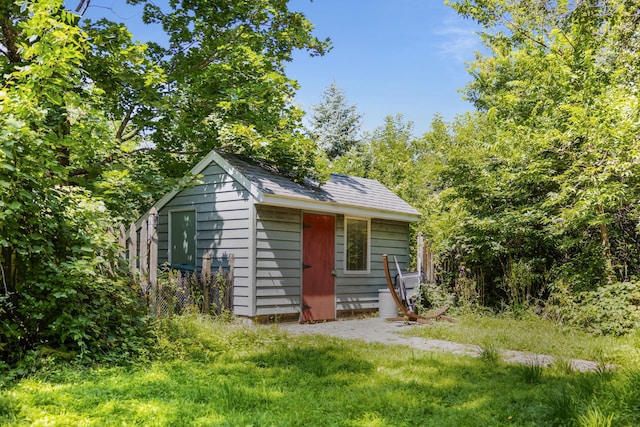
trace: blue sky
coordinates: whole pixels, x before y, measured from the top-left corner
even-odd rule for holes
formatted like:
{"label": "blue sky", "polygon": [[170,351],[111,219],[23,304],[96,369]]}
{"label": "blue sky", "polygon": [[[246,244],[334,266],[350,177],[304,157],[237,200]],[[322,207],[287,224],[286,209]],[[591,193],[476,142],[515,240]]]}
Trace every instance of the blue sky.
{"label": "blue sky", "polygon": [[[290,0],[290,9],[303,12],[315,27],[314,34],[322,39],[330,37],[334,47],[325,57],[310,57],[304,52],[297,53],[287,68],[287,75],[297,80],[301,86],[295,101],[308,113],[311,106],[320,102],[323,91],[333,81],[344,90],[348,99],[364,115],[362,131],[371,131],[383,124],[385,116],[401,113],[408,120],[414,122],[415,135],[419,135],[427,130],[435,113],[441,114],[446,120],[452,120],[458,114],[472,109],[471,104],[463,100],[459,91],[470,79],[464,63],[473,59],[474,51],[481,48],[473,23],[460,17],[440,0],[313,0]],[[155,29],[141,25],[141,9],[126,5],[124,0],[93,0],[86,17],[94,18],[101,16],[127,24],[134,37],[143,42],[157,39],[161,34]]]}
{"label": "blue sky", "polygon": [[319,103],[324,89],[334,80],[345,92],[350,102],[357,105],[359,111],[364,114],[363,130],[371,131],[382,125],[386,116],[401,113],[406,119],[414,122],[415,133],[419,135],[428,129],[434,114],[439,113],[447,120],[452,120],[456,115],[472,109],[472,105],[458,92],[471,78],[465,68],[465,61],[473,60],[475,51],[481,48],[478,35],[473,34],[476,28],[473,23],[458,16],[452,8],[444,5],[443,0],[314,0],[291,0],[290,9],[302,11],[315,26],[315,35],[322,39],[329,36],[333,43],[333,50],[323,57],[311,58],[301,52],[287,68],[287,74],[301,85],[296,101],[307,111],[310,106]]}

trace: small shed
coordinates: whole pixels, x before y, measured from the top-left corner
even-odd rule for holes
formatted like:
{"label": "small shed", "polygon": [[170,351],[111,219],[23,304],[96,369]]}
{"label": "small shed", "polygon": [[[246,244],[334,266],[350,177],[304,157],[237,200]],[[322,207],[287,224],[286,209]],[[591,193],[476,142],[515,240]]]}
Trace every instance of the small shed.
{"label": "small shed", "polygon": [[409,224],[419,219],[420,213],[377,181],[333,173],[327,183],[321,186],[310,183],[304,185],[294,182],[270,169],[223,152],[212,151],[192,169],[192,173],[201,176],[198,185],[172,191],[155,204],[158,211],[158,252],[159,264],[197,268],[202,265],[202,257],[209,250],[214,251],[213,267],[227,267],[229,255],[234,254],[234,311],[236,315],[262,319],[286,318],[307,321],[336,319],[341,314],[378,309],[378,290],[386,286],[381,258],[383,254],[395,255],[404,267],[409,261]]}

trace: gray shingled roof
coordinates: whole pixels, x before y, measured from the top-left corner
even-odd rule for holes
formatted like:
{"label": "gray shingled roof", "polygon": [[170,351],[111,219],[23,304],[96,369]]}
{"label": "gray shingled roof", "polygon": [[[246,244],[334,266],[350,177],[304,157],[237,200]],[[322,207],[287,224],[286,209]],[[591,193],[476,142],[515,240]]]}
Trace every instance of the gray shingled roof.
{"label": "gray shingled roof", "polygon": [[318,202],[381,211],[385,211],[403,214],[419,216],[420,212],[415,209],[379,182],[375,180],[339,174],[331,174],[329,181],[320,187],[312,183],[301,185],[285,177],[258,165],[248,163],[231,154],[218,152],[219,155],[257,187],[263,194],[288,198]]}

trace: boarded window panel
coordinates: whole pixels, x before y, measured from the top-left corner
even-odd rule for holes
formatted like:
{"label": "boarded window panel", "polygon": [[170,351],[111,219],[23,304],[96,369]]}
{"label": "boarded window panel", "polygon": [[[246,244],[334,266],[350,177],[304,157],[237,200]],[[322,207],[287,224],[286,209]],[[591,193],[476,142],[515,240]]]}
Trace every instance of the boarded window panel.
{"label": "boarded window panel", "polygon": [[170,212],[170,223],[171,229],[170,233],[171,263],[175,265],[185,264],[188,265],[196,265],[196,211],[179,211],[177,212]]}
{"label": "boarded window panel", "polygon": [[368,220],[353,218],[346,218],[346,271],[367,271],[369,259],[369,225]]}

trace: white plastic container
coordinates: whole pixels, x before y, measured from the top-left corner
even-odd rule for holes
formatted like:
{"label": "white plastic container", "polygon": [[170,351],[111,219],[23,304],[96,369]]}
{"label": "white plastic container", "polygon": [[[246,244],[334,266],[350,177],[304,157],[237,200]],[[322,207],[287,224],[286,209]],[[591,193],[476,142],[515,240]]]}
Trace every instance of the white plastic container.
{"label": "white plastic container", "polygon": [[394,300],[388,288],[379,289],[379,317],[384,319],[389,318],[398,317],[398,310]]}

